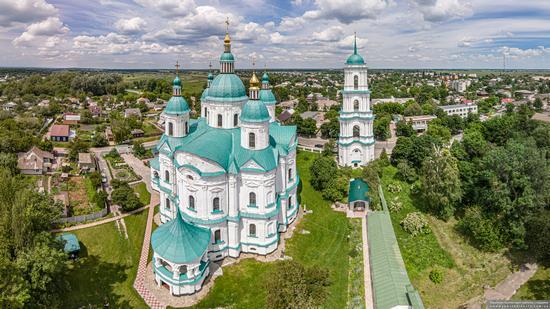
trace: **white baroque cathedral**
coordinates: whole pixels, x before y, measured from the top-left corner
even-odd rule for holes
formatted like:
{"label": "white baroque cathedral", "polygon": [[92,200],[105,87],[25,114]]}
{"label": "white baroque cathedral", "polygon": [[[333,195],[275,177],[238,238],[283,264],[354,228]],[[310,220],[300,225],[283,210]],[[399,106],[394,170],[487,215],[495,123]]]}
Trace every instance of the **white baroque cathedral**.
{"label": "white baroque cathedral", "polygon": [[276,250],[279,243],[279,233],[284,232],[295,219],[299,208],[297,193],[299,179],[296,167],[296,153],[297,139],[295,126],[283,126],[275,121],[275,98],[270,88],[268,74],[264,73],[260,83],[254,71],[251,79],[248,96],[240,78],[235,73],[230,37],[226,32],[224,43],[225,48],[220,58],[220,73],[216,77],[209,73],[207,87],[201,96],[201,113],[199,119],[191,119],[188,104],[182,96],[182,83],[177,74],[173,84],[173,95],[163,112],[165,121],[165,131],[156,148],[158,153],[151,162],[152,187],[160,193],[160,219],[163,224],[154,231],[151,238],[153,253],[153,271],[157,285],[167,285],[173,295],[192,294],[200,290],[205,279],[209,274],[209,263],[229,257],[237,257],[242,253],[268,254]]}
{"label": "white baroque cathedral", "polygon": [[338,140],[338,162],[340,166],[350,166],[355,168],[366,165],[371,161],[375,159],[374,151],[375,143],[373,131],[374,116],[371,109],[370,98],[370,91],[368,87],[368,83],[367,66],[364,60],[357,52],[356,38],[354,38],[354,51],[352,55],[347,58],[344,70],[344,88],[341,93],[343,97],[343,103],[339,118],[340,126],[340,134]]}

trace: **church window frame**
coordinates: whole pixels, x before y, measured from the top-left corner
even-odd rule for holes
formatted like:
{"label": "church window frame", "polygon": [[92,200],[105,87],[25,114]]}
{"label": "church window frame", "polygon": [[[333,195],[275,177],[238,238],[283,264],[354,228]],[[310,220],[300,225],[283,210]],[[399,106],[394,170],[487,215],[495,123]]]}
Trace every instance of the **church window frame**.
{"label": "church window frame", "polygon": [[215,213],[221,212],[220,205],[220,199],[219,197],[215,197],[212,202],[212,212]]}
{"label": "church window frame", "polygon": [[170,210],[171,208],[171,207],[170,203],[171,205],[170,200],[167,196],[167,198],[165,198],[165,209]]}
{"label": "church window frame", "polygon": [[193,195],[189,195],[188,200],[188,204],[189,202],[188,208],[192,210],[195,210],[195,199]]}
{"label": "church window frame", "polygon": [[255,133],[251,132],[249,134],[249,148],[254,149],[256,148],[256,138]]}
{"label": "church window frame", "polygon": [[189,129],[188,122],[185,122],[185,134],[187,135],[189,133]]}
{"label": "church window frame", "polygon": [[359,79],[358,75],[354,75],[353,80],[354,90],[358,90],[359,83]]}
{"label": "church window frame", "polygon": [[355,112],[359,111],[360,106],[359,101],[360,100],[356,99],[353,102],[353,109]]}
{"label": "church window frame", "polygon": [[358,125],[354,125],[352,129],[353,131],[352,130],[352,135],[354,138],[359,137],[360,137],[361,129],[360,131],[360,126]]}
{"label": "church window frame", "polygon": [[214,244],[218,244],[223,242],[221,238],[222,238],[221,235],[221,231],[222,230],[218,229],[214,231]]}
{"label": "church window frame", "polygon": [[168,122],[168,134],[169,136],[173,136],[174,134],[174,126],[172,122]]}
{"label": "church window frame", "polygon": [[254,223],[250,223],[252,224],[249,224],[249,236],[252,237],[257,237],[257,232],[256,225]]}
{"label": "church window frame", "polygon": [[218,127],[222,127],[223,125],[223,116],[220,114],[218,114],[217,117],[217,125]]}
{"label": "church window frame", "polygon": [[249,206],[254,207],[256,207],[257,200],[256,197],[256,193],[254,192],[250,192],[249,195]]}
{"label": "church window frame", "polygon": [[166,183],[170,183],[170,172],[167,170],[165,170],[165,176],[164,178],[166,179],[164,179]]}
{"label": "church window frame", "polygon": [[234,114],[233,121],[235,127],[238,126],[238,114],[236,114],[238,113]]}

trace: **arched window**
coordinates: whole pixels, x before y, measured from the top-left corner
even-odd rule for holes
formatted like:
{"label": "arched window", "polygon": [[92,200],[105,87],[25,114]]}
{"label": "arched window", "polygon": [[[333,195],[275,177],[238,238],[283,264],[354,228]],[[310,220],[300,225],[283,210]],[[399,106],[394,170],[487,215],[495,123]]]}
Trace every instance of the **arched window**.
{"label": "arched window", "polygon": [[223,118],[221,114],[218,114],[217,119],[217,123],[218,127],[222,127],[223,122]]}
{"label": "arched window", "polygon": [[358,90],[358,77],[356,74],[354,77],[354,90]]}
{"label": "arched window", "polygon": [[353,137],[359,137],[360,135],[360,127],[357,125],[356,124],[353,128]]}
{"label": "arched window", "polygon": [[191,196],[190,194],[189,199],[189,208],[191,209],[195,209],[195,200],[194,196]]}
{"label": "arched window", "polygon": [[188,131],[189,127],[188,129],[188,124],[189,123],[185,122],[185,133],[187,136],[189,129]]}
{"label": "arched window", "polygon": [[214,232],[214,243],[217,243],[221,242],[221,229],[220,231],[219,229]]}
{"label": "arched window", "polygon": [[292,181],[293,176],[292,173],[292,168],[289,168],[288,171],[288,180],[289,182]]}
{"label": "arched window", "polygon": [[256,225],[254,224],[250,224],[249,227],[249,236],[256,236]]}
{"label": "arched window", "polygon": [[170,122],[168,124],[168,134],[169,136],[173,136],[173,124],[174,123]]}
{"label": "arched window", "polygon": [[169,198],[166,198],[165,201],[165,208],[169,210],[170,208],[170,202]]}
{"label": "arched window", "polygon": [[206,106],[204,109],[204,114],[205,118],[208,118],[208,111]]}
{"label": "arched window", "polygon": [[187,272],[187,265],[181,265],[179,269],[179,273],[182,274],[186,274]]}
{"label": "arched window", "polygon": [[249,133],[249,148],[254,149],[255,147],[255,134],[253,133]]}
{"label": "arched window", "polygon": [[250,192],[249,195],[249,205],[256,205],[256,194],[254,192]]}
{"label": "arched window", "polygon": [[238,114],[234,114],[234,120],[233,118],[234,122],[234,126],[237,126],[238,124]]}
{"label": "arched window", "polygon": [[165,182],[169,183],[170,181],[170,173],[167,169],[165,172]]}
{"label": "arched window", "polygon": [[359,102],[358,100],[354,100],[354,102],[353,107],[354,111],[358,111],[359,109]]}
{"label": "arched window", "polygon": [[220,211],[220,199],[221,198],[217,197],[213,199],[213,210],[214,212],[219,211]]}

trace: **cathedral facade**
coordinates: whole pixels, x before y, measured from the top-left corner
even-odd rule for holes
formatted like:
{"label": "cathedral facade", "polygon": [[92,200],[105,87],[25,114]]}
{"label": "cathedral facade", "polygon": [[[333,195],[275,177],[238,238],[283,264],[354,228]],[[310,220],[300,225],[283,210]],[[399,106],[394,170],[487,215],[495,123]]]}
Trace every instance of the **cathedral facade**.
{"label": "cathedral facade", "polygon": [[366,165],[371,161],[375,159],[374,151],[375,143],[373,131],[374,116],[371,109],[370,96],[370,91],[368,85],[367,65],[364,60],[357,52],[356,38],[354,41],[354,53],[347,58],[344,70],[344,88],[342,91],[343,103],[339,118],[340,126],[340,134],[338,140],[338,162],[340,166],[350,166],[355,168]]}
{"label": "cathedral facade", "polygon": [[192,294],[200,290],[205,279],[209,274],[209,263],[229,257],[237,257],[242,253],[269,254],[277,249],[280,235],[296,218],[299,207],[297,193],[299,178],[296,167],[296,153],[297,139],[295,126],[283,126],[275,121],[275,98],[270,88],[268,73],[264,73],[260,82],[254,71],[251,79],[248,95],[240,78],[235,73],[230,37],[227,33],[224,40],[224,50],[220,58],[220,73],[216,76],[209,74],[207,86],[201,97],[201,110],[199,119],[191,119],[189,107],[182,95],[182,83],[177,75],[173,83],[173,95],[163,112],[165,123],[165,131],[156,148],[158,154],[151,162],[152,187],[160,193],[160,219],[163,224],[154,231],[151,238],[153,253],[153,269],[157,285],[167,285],[173,295]]}

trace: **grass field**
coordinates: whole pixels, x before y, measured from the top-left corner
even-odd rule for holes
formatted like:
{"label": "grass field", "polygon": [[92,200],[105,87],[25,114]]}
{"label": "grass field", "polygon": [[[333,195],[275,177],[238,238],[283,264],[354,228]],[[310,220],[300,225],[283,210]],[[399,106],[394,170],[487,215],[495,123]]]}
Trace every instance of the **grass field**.
{"label": "grass field", "polygon": [[[310,182],[309,168],[316,154],[305,152],[300,152],[297,157],[297,164],[301,180],[301,206],[307,205],[307,210],[313,210],[313,213],[305,216],[291,239],[287,240],[286,254],[307,266],[323,267],[329,270],[331,284],[328,290],[327,300],[323,307],[328,308],[346,308],[348,299],[348,288],[349,254],[351,247],[348,241],[348,235],[350,235],[351,225],[343,213],[338,213],[331,210],[328,202],[322,199],[321,195],[311,187]],[[265,288],[266,276],[272,264],[258,262],[254,260],[244,260],[237,264],[223,268],[224,275],[216,279],[213,289],[205,299],[194,307],[199,308],[226,307],[239,308],[265,308]],[[308,230],[309,234],[298,233],[301,230]]]}
{"label": "grass field", "polygon": [[125,218],[129,239],[125,239],[117,229],[114,222],[108,223],[95,227],[75,231],[81,246],[81,256],[77,261],[73,262],[66,277],[71,286],[71,292],[64,297],[64,308],[75,308],[88,307],[92,308],[101,307],[107,302],[113,308],[148,308],[132,286],[136,275],[143,238],[147,216],[147,210],[137,214]]}
{"label": "grass field", "polygon": [[[410,278],[414,286],[420,293],[426,308],[456,308],[461,304],[475,297],[482,295],[484,285],[494,285],[505,278],[511,271],[511,262],[501,253],[485,253],[469,245],[455,229],[456,219],[451,219],[446,222],[426,214],[432,233],[420,235],[414,237],[404,231],[399,222],[410,212],[419,211],[420,202],[412,197],[410,191],[411,185],[394,178],[397,168],[390,166],[385,168],[382,182],[385,196],[388,203],[396,199],[404,204],[400,212],[391,212],[392,222],[403,258]],[[444,278],[442,283],[438,285],[430,281],[429,274],[434,267],[442,269],[444,273]],[[394,193],[388,191],[386,186],[391,183],[401,186],[401,191]]]}
{"label": "grass field", "polygon": [[145,183],[141,182],[134,186],[133,187],[134,191],[136,192],[139,197],[141,202],[145,205],[147,205],[150,203],[151,195],[147,189]]}
{"label": "grass field", "polygon": [[539,268],[533,277],[519,289],[516,293],[512,298],[518,300],[550,300],[550,268],[539,264]]}
{"label": "grass field", "polygon": [[[180,78],[183,84],[183,95],[196,94],[200,94],[207,81],[207,73],[198,73],[180,72]],[[136,73],[124,75],[124,82],[132,82],[137,80],[156,79],[164,79],[170,83],[174,80],[174,72],[170,72],[148,72]]]}

